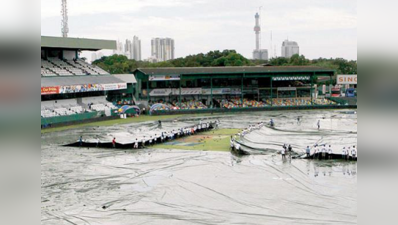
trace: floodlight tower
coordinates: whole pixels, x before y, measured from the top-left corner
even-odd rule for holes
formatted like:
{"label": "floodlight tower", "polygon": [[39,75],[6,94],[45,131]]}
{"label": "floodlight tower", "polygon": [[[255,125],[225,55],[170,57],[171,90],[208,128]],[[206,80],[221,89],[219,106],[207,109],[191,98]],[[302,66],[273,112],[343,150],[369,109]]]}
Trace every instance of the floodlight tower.
{"label": "floodlight tower", "polygon": [[61,4],[62,10],[61,9],[62,20],[61,24],[62,26],[61,30],[62,32],[62,36],[67,38],[69,30],[68,25],[68,21],[67,0],[62,0],[62,6]]}

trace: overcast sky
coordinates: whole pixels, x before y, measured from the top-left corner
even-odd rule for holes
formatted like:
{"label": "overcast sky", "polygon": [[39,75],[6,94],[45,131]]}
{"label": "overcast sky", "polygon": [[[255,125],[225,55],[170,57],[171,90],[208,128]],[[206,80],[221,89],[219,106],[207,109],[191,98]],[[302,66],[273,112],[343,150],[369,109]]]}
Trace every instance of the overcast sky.
{"label": "overcast sky", "polygon": [[[169,37],[175,39],[176,51],[176,57],[183,57],[191,54],[204,53],[214,50],[234,49],[248,58],[252,58],[252,52],[255,47],[254,16],[262,5],[262,48],[270,50],[272,45],[273,49],[269,56],[273,56],[275,51],[277,56],[281,56],[281,43],[286,39],[297,41],[300,47],[300,53],[311,59],[320,57],[331,58],[341,57],[348,59],[357,59],[357,0],[351,0],[68,0],[69,18],[69,37],[74,37],[119,40],[123,41],[127,38],[131,39],[135,34],[142,40],[142,55],[144,59],[150,57],[150,42],[152,37]],[[41,0],[41,34],[49,36],[61,36],[61,0]],[[271,46],[271,30],[273,34],[273,40]]]}

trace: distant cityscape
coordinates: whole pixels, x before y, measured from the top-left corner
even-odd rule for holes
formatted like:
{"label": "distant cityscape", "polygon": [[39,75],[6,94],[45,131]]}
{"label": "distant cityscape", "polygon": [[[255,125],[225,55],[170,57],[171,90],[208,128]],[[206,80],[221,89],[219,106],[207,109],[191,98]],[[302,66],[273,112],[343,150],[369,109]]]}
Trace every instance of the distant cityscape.
{"label": "distant cityscape", "polygon": [[[254,29],[255,33],[255,49],[253,52],[253,59],[258,60],[268,60],[269,58],[267,49],[261,49],[261,19],[259,13],[255,13],[255,25]],[[289,58],[296,54],[299,54],[299,47],[297,42],[293,41],[286,40],[282,43],[281,52],[281,57],[288,58]]]}
{"label": "distant cityscape", "polygon": [[[121,41],[117,41],[117,49],[113,51],[113,54],[123,55],[132,60],[141,61],[146,61],[154,63],[158,62],[162,62],[175,59],[175,43],[174,39],[170,38],[152,38],[151,43],[151,57],[142,60],[141,47],[141,41],[138,36],[134,36],[132,40],[127,39],[123,42]],[[255,25],[254,29],[255,33],[255,48],[253,51],[253,59],[258,60],[269,60],[269,53],[268,49],[261,49],[261,21],[260,14],[256,12],[255,17]],[[300,54],[298,42],[294,41],[290,41],[287,39],[281,44],[281,57],[289,58],[296,54]],[[104,54],[100,52],[96,52],[91,54],[91,61],[94,61],[104,56]]]}
{"label": "distant cityscape", "polygon": [[[123,42],[121,41],[117,41],[117,48],[113,52],[113,54],[124,55],[129,59],[139,61],[160,62],[171,60],[175,59],[175,43],[174,39],[170,38],[153,38],[151,41],[151,56],[146,59],[142,59],[141,45],[141,41],[138,36],[134,36],[132,40],[127,39]],[[91,61],[94,61],[104,56],[103,52],[96,52],[91,54]]]}

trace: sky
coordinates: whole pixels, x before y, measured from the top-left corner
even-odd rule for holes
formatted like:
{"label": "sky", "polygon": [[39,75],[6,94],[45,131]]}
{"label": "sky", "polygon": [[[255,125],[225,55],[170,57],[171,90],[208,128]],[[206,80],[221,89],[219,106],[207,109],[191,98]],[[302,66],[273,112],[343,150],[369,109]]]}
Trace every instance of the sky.
{"label": "sky", "polygon": [[[213,50],[233,49],[247,58],[252,58],[252,53],[255,47],[254,16],[256,12],[261,12],[261,25],[262,31],[261,48],[268,49],[270,57],[281,55],[281,46],[283,41],[287,39],[298,42],[301,54],[310,59],[322,58],[343,58],[351,60],[357,60],[357,0],[205,0],[68,0],[69,30],[69,37],[104,39],[117,40],[123,41],[138,36],[142,43],[142,55],[143,59],[150,57],[151,39],[155,37],[169,37],[175,39],[175,57],[184,57],[191,54],[206,53]],[[41,35],[52,36],[61,36],[61,0],[41,0]],[[91,58],[91,54],[85,53],[84,57]],[[105,51],[106,56],[111,52]]]}

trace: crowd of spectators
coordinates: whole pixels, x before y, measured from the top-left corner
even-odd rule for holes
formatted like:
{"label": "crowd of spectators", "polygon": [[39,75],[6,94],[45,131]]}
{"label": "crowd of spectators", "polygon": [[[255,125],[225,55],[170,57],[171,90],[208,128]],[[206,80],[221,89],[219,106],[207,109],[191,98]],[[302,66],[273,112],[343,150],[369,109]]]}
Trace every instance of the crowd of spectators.
{"label": "crowd of spectators", "polygon": [[[277,98],[279,99],[273,99],[272,101],[272,105],[275,106],[300,106],[311,105],[311,99],[307,98],[285,98],[281,99]],[[271,105],[271,101],[269,100],[267,100],[267,104]]]}
{"label": "crowd of spectators", "polygon": [[[278,98],[272,99],[272,104],[270,98],[263,101],[259,101],[245,98],[243,100],[237,97],[236,98],[224,99],[214,99],[213,107],[216,108],[232,109],[237,108],[246,108],[250,107],[255,108],[271,106],[307,106],[311,105],[311,98]],[[207,109],[208,107],[200,101],[196,100],[187,100],[185,99],[181,101],[181,106],[179,105],[179,101],[175,100],[171,102],[160,101],[156,102],[151,102],[150,106],[157,104],[156,110],[163,110],[198,109]],[[324,98],[313,99],[312,103],[315,105],[333,105],[337,104],[337,103],[328,99]]]}
{"label": "crowd of spectators", "polygon": [[209,108],[200,101],[194,100],[187,100],[185,99],[181,101],[181,106],[179,105],[179,101],[175,100],[171,102],[166,102],[161,100],[157,102],[151,102],[150,105],[151,107],[156,104],[158,106],[152,110],[158,111],[156,110],[171,110],[190,109],[205,109]]}
{"label": "crowd of spectators", "polygon": [[260,101],[245,99],[244,98],[242,103],[242,100],[239,98],[233,98],[228,100],[226,99],[225,99],[218,101],[220,103],[220,107],[229,109],[236,108],[257,107],[262,107],[267,106],[264,102]]}
{"label": "crowd of spectators", "polygon": [[[272,100],[272,105],[275,106],[307,106],[311,105],[311,99],[309,98],[278,98]],[[315,105],[334,105],[338,103],[325,98],[319,98],[317,99],[313,99],[312,103]],[[269,99],[265,101],[267,105],[271,105],[271,101]]]}

